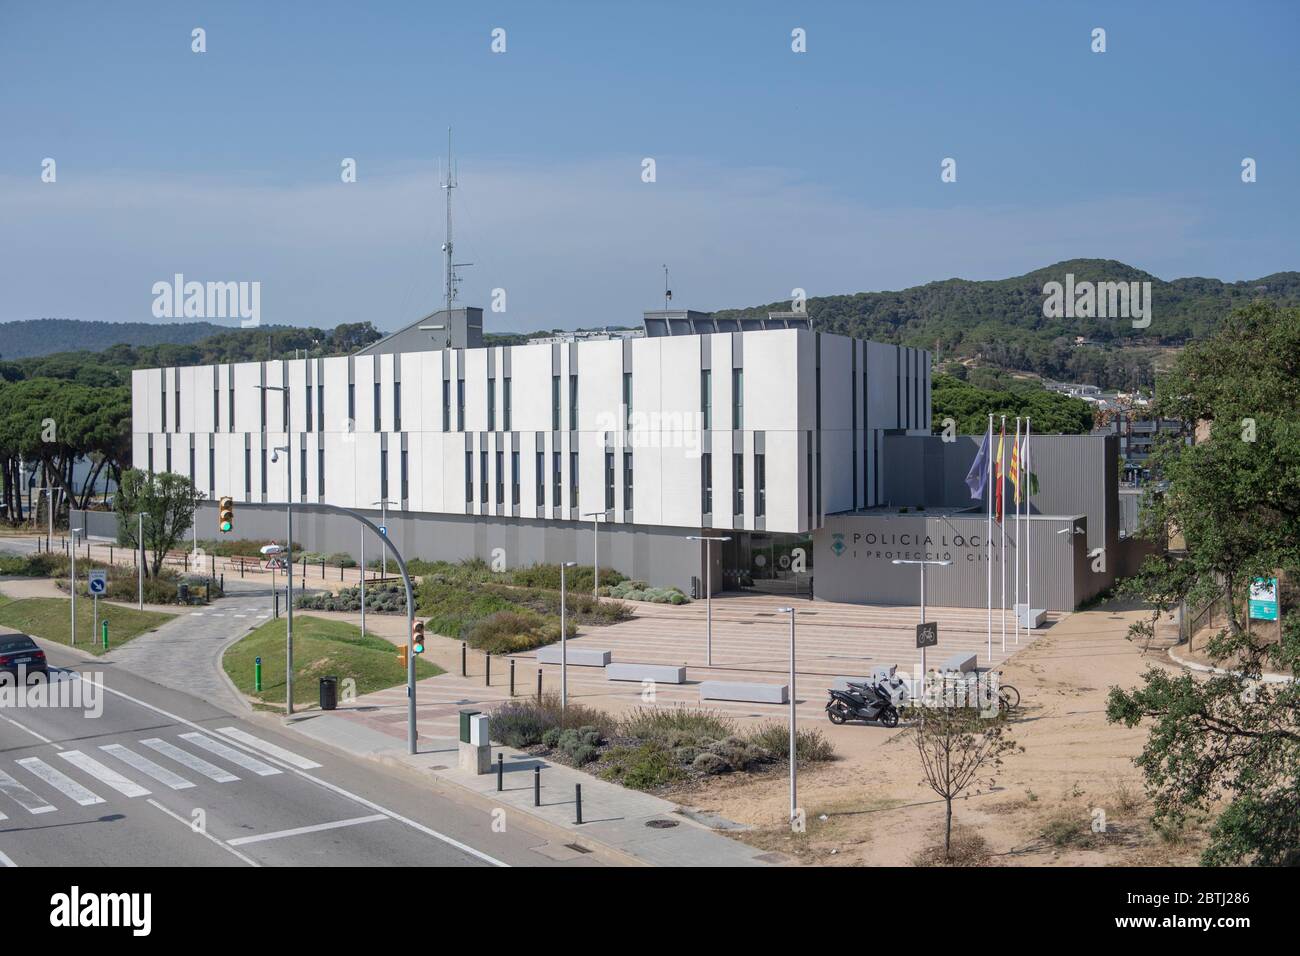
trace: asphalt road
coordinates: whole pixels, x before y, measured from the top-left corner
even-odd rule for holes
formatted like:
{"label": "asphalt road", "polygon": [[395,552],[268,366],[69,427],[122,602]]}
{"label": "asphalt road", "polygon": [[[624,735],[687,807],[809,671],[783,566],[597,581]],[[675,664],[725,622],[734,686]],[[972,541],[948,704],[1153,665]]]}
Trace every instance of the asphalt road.
{"label": "asphalt road", "polygon": [[[387,866],[598,865],[596,855],[575,854],[529,826],[527,819],[504,814],[504,833],[489,809],[434,792],[406,773],[328,750],[257,720],[245,719],[195,697],[161,686],[104,661],[83,661],[57,646],[43,644],[52,664],[60,667],[50,686],[84,693],[79,706],[0,707],[0,866]],[[101,714],[86,706],[85,692],[100,689]]]}

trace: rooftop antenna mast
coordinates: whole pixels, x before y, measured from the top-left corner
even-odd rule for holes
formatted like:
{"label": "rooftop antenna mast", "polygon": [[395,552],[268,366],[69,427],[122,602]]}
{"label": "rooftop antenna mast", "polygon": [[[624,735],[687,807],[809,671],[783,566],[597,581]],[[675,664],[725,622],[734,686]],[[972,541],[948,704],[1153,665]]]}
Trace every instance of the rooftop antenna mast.
{"label": "rooftop antenna mast", "polygon": [[446,192],[446,210],[445,241],[442,247],[444,255],[445,277],[445,310],[450,312],[457,297],[457,289],[459,277],[455,270],[460,267],[469,266],[473,263],[455,263],[453,255],[452,190],[458,186],[455,175],[452,152],[452,128],[448,127],[448,153],[446,177],[439,184]]}
{"label": "rooftop antenna mast", "polygon": [[669,302],[672,297],[672,293],[669,287],[669,273],[668,268],[665,263],[663,266],[664,276],[664,310],[667,311],[669,306]]}

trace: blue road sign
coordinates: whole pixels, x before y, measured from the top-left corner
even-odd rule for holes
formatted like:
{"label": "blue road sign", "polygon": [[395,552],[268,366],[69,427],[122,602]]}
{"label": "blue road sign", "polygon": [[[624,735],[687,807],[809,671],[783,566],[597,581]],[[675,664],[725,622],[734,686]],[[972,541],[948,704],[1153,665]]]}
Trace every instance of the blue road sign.
{"label": "blue road sign", "polygon": [[93,595],[100,595],[106,593],[107,580],[106,579],[106,572],[102,570],[92,570],[88,572],[88,586],[89,592]]}

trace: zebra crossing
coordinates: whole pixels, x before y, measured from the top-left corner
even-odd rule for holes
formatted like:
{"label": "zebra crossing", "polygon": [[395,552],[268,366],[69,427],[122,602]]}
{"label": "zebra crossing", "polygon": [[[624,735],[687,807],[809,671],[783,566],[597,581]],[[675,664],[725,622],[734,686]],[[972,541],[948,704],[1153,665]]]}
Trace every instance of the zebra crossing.
{"label": "zebra crossing", "polygon": [[[281,769],[215,736],[199,732],[178,733],[174,740],[151,736],[132,742],[112,742],[92,748],[58,750],[53,757],[31,756],[16,758],[10,768],[0,768],[0,821],[57,812],[66,807],[94,807],[118,796],[130,800],[151,796],[157,787],[177,791],[195,788],[197,777],[222,785],[248,778],[266,778],[284,773]],[[321,764],[235,727],[220,727],[217,734],[300,769],[320,768]]]}
{"label": "zebra crossing", "polygon": [[257,606],[230,608],[218,611],[209,610],[205,611],[191,611],[188,616],[197,617],[207,616],[220,618],[228,616],[236,618],[249,618],[266,619],[271,617],[271,611],[263,607]]}

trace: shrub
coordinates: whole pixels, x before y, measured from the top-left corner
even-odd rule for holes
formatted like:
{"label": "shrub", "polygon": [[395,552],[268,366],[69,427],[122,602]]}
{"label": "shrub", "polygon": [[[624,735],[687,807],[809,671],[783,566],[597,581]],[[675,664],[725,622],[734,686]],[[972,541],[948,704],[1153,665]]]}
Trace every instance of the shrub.
{"label": "shrub", "polygon": [[544,711],[534,703],[518,701],[509,701],[491,714],[489,725],[491,737],[510,747],[522,748],[542,743],[544,735],[552,728]]}
{"label": "shrub", "polygon": [[626,714],[619,723],[618,735],[643,740],[656,740],[670,747],[694,743],[701,746],[734,734],[734,722],[718,711],[681,706],[671,708],[638,708]]}
{"label": "shrub", "polygon": [[617,782],[634,789],[647,790],[668,785],[684,778],[686,774],[674,759],[672,752],[657,742],[647,742],[636,745],[611,748],[602,757],[599,775],[606,780]]}
{"label": "shrub", "polygon": [[357,566],[357,562],[350,554],[339,552],[326,555],[326,564],[343,568],[353,568]]}
{"label": "shrub", "polygon": [[[560,639],[559,619],[548,619],[529,611],[500,610],[474,624],[463,636],[470,646],[487,653],[501,655],[525,651],[552,643]],[[568,630],[572,633],[575,629],[571,624]]]}
{"label": "shrub", "polygon": [[553,749],[558,746],[562,733],[559,727],[551,727],[545,731],[542,737],[542,744],[547,747]]}
{"label": "shrub", "polygon": [[[778,759],[789,759],[789,729],[786,723],[779,721],[767,721],[747,735],[749,742],[769,752]],[[800,762],[816,762],[833,760],[835,756],[834,747],[818,729],[802,730],[796,729],[796,749],[797,757]]]}
{"label": "shrub", "polygon": [[[360,586],[342,588],[338,593],[322,592],[302,595],[295,598],[295,607],[317,610],[355,612],[360,610]],[[366,584],[366,607],[368,612],[387,614],[406,613],[405,589],[401,582],[387,581]]]}
{"label": "shrub", "polygon": [[689,601],[685,593],[675,586],[665,587],[651,587],[646,582],[626,580],[614,586],[602,588],[602,594],[619,599],[656,603],[683,604]]}
{"label": "shrub", "polygon": [[729,772],[733,769],[727,760],[715,753],[707,751],[697,755],[691,764],[695,770],[705,774],[714,775]]}

